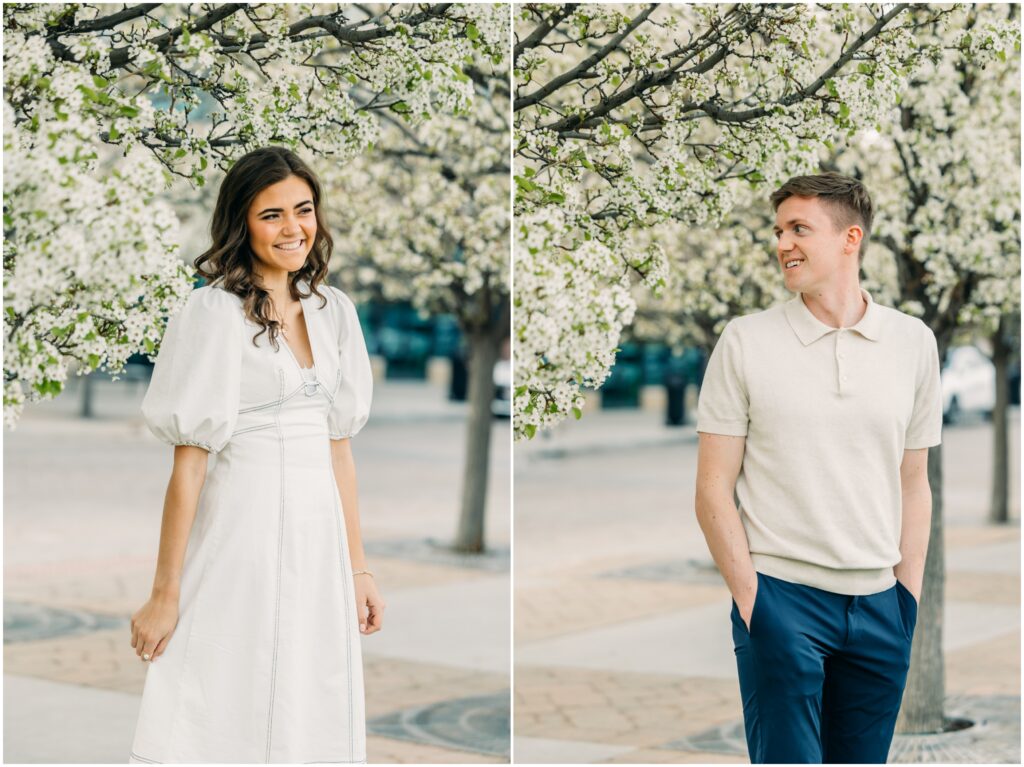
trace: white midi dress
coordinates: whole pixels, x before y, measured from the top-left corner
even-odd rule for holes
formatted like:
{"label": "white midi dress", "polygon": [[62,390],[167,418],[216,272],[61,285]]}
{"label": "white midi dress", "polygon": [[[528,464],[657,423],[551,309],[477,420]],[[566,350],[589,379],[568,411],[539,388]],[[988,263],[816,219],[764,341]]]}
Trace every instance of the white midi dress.
{"label": "white midi dress", "polygon": [[326,306],[316,294],[300,300],[314,358],[314,369],[303,371],[282,337],[275,352],[265,333],[252,343],[260,327],[245,318],[240,298],[216,286],[195,289],[183,310],[169,321],[141,410],[148,426],[165,443],[200,445],[216,455],[200,495],[181,574],[179,620],[162,656],[149,663],[129,763],[365,763],[365,714],[360,639],[351,565],[341,503],[332,467],[330,440],[352,437],[367,422],[373,385],[366,348],[352,301],[339,290],[321,284]]}

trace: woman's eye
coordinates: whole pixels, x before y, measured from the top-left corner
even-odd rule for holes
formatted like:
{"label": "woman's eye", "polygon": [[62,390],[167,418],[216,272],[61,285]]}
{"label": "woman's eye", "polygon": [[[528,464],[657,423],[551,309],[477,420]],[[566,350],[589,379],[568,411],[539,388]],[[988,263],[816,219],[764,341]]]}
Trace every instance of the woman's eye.
{"label": "woman's eye", "polygon": [[805,227],[802,225],[796,225],[793,230],[798,232],[804,229]]}
{"label": "woman's eye", "polygon": [[305,215],[313,212],[313,209],[303,209],[300,213]]}

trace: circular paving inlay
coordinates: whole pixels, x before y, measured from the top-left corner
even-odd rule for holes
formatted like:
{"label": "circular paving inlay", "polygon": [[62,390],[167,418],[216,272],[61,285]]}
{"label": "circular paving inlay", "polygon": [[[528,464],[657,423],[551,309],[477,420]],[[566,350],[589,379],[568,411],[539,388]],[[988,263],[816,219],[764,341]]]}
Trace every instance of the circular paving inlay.
{"label": "circular paving inlay", "polygon": [[951,696],[946,699],[945,714],[948,719],[964,719],[974,722],[973,726],[945,733],[932,735],[899,735],[895,736],[888,761],[901,763],[1021,763],[1020,698],[1013,696]]}
{"label": "circular paving inlay", "polygon": [[63,608],[54,608],[36,604],[5,601],[3,618],[4,632],[4,644],[56,638],[90,633],[94,631],[117,627],[126,623],[126,619]]}
{"label": "circular paving inlay", "polygon": [[406,709],[376,718],[367,723],[368,732],[374,735],[459,750],[471,751],[493,756],[506,757],[510,755],[510,721],[509,694],[507,690],[499,693],[443,701],[430,705]]}
{"label": "circular paving inlay", "polygon": [[[950,719],[964,719],[974,722],[972,727],[934,735],[896,735],[893,740],[888,761],[892,763],[1004,763],[1019,764],[1021,760],[1020,698],[1012,696],[949,696],[946,700],[946,717]],[[699,733],[660,745],[662,749],[747,756],[745,733],[742,721],[734,721],[713,727]]]}
{"label": "circular paving inlay", "polygon": [[711,557],[704,559],[673,560],[665,562],[646,564],[609,571],[599,574],[604,578],[621,578],[658,581],[720,585],[724,583],[720,574]]}
{"label": "circular paving inlay", "polygon": [[442,565],[494,572],[505,573],[509,572],[510,552],[509,547],[493,547],[482,553],[468,553],[452,550],[450,543],[431,538],[400,538],[368,541],[364,544],[367,555],[396,558],[414,562]]}

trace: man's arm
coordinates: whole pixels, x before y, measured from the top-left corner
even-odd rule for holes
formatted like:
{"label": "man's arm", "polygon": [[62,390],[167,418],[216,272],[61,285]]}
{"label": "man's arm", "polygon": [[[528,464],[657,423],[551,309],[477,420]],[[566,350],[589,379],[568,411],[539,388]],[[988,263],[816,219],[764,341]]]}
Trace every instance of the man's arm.
{"label": "man's arm", "polygon": [[750,554],[748,541],[734,499],[735,482],[741,469],[745,446],[745,437],[728,436],[701,432],[699,438],[695,507],[698,520],[713,558],[729,588],[745,623],[749,627],[757,586],[757,578]]}
{"label": "man's arm", "polygon": [[928,448],[905,450],[900,469],[902,502],[902,520],[900,544],[901,561],[894,567],[894,575],[919,601],[923,582],[924,568],[930,534],[932,501],[928,475]]}

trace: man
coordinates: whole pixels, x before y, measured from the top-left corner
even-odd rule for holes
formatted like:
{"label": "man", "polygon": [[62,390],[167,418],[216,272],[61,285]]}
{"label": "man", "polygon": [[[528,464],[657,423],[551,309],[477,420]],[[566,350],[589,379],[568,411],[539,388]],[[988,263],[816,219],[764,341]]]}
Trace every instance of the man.
{"label": "man", "polygon": [[834,173],[792,178],[770,196],[776,215],[777,259],[787,288],[798,295],[781,305],[729,321],[709,360],[698,404],[699,449],[695,510],[711,552],[733,595],[732,624],[749,753],[752,763],[885,763],[905,684],[930,529],[931,497],[927,476],[927,448],[940,444],[941,410],[938,354],[934,334],[920,320],[875,303],[859,284],[859,266],[871,229],[873,209],[868,191],[857,180]]}

